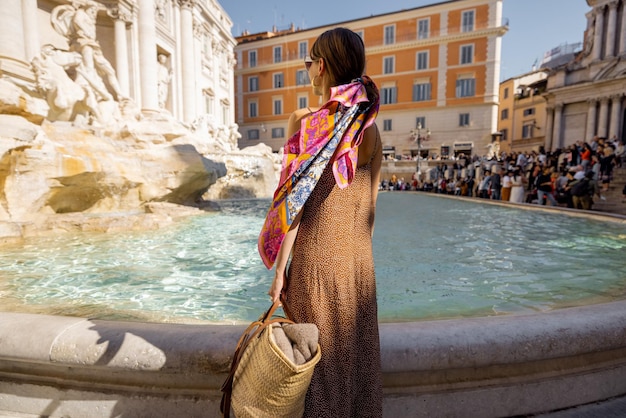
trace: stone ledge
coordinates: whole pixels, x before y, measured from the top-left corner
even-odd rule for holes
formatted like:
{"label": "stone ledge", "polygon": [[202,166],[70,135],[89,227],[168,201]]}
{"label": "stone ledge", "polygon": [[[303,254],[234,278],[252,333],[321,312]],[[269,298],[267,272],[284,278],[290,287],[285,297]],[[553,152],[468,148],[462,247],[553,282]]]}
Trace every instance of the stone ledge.
{"label": "stone ledge", "polygon": [[[385,416],[503,416],[538,413],[626,394],[626,301],[608,303],[528,315],[384,324],[380,326],[385,399]],[[226,375],[232,353],[244,326],[160,324],[108,321],[3,312],[0,316],[0,380],[2,384],[0,402],[6,410],[27,414],[42,414],[39,404],[57,403],[57,413],[73,414],[95,399],[100,412],[92,417],[109,416],[112,410],[120,412],[140,409],[152,417],[166,416],[167,405],[173,403],[190,413],[186,416],[219,416],[220,387]],[[71,401],[64,398],[71,391]]]}

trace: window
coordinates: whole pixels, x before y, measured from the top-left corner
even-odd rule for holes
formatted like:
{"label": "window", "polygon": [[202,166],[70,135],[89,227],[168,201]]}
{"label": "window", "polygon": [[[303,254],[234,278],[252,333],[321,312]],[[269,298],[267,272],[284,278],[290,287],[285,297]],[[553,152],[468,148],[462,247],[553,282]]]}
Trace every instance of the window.
{"label": "window", "polygon": [[272,128],[272,138],[284,138],[284,128],[280,127],[278,128]]}
{"label": "window", "polygon": [[508,119],[509,114],[509,110],[508,108],[501,110],[501,120],[505,120]]}
{"label": "window", "polygon": [[419,52],[416,54],[417,58],[417,70],[421,70],[428,69],[428,60],[429,56],[428,51],[422,51],[424,52]]}
{"label": "window", "polygon": [[501,138],[502,141],[506,141],[508,138],[508,129],[503,129],[500,131],[502,135]]}
{"label": "window", "polygon": [[382,98],[381,100],[381,104],[392,104],[397,102],[397,91],[396,87],[383,87],[381,90],[381,94]]}
{"label": "window", "polygon": [[395,61],[393,56],[389,57],[385,57],[383,60],[384,62],[383,69],[383,73],[386,74],[392,74],[394,71],[394,61]]}
{"label": "window", "polygon": [[309,80],[308,73],[306,70],[298,70],[296,73],[296,85],[298,86],[307,85],[309,84]]}
{"label": "window", "polygon": [[259,138],[259,130],[257,129],[250,129],[252,130],[248,130],[247,133],[248,140],[258,140]]}
{"label": "window", "polygon": [[215,102],[214,94],[212,90],[213,89],[206,89],[202,92],[204,93],[205,105],[205,113],[212,114],[214,113],[214,100]]}
{"label": "window", "polygon": [[228,125],[230,124],[229,120],[230,114],[230,105],[222,101],[221,103],[222,117],[222,124],[224,125]]}
{"label": "window", "polygon": [[249,51],[248,54],[249,67],[256,67],[257,65],[257,51],[255,50],[253,51]]}
{"label": "window", "polygon": [[524,124],[522,128],[522,138],[525,139],[533,138],[534,124],[535,123],[532,123],[528,124]]}
{"label": "window", "polygon": [[473,9],[468,11],[464,11],[462,14],[462,32],[470,32],[474,30],[474,13]]}
{"label": "window", "polygon": [[420,19],[422,20],[418,20],[418,39],[427,39],[429,36],[429,19]]}
{"label": "window", "polygon": [[251,92],[258,91],[259,89],[259,80],[257,76],[252,76],[248,78],[249,84],[249,86],[248,91]]}
{"label": "window", "polygon": [[418,116],[420,117],[416,117],[416,125],[415,123],[416,130],[419,126],[420,128],[421,129],[425,129],[426,125],[426,118],[422,116]]}
{"label": "window", "polygon": [[301,41],[303,42],[299,42],[298,47],[299,55],[299,59],[303,59],[302,60],[308,55],[308,41]]}
{"label": "window", "polygon": [[273,61],[274,63],[278,63],[282,62],[282,46],[275,46],[273,50]]}
{"label": "window", "polygon": [[471,97],[475,96],[475,78],[468,78],[466,79],[458,79],[456,82],[456,98],[467,97]]}
{"label": "window", "polygon": [[509,95],[509,88],[505,88],[504,91],[504,99],[507,99]]}
{"label": "window", "polygon": [[535,108],[529,108],[524,110],[523,115],[523,116],[527,117],[526,116],[534,115],[535,113]]}
{"label": "window", "polygon": [[299,109],[303,109],[308,107],[308,100],[307,96],[302,96],[298,98],[298,107]]}
{"label": "window", "polygon": [[250,118],[253,118],[258,116],[258,103],[255,101],[250,101],[248,105],[248,113]]}
{"label": "window", "polygon": [[383,131],[391,131],[392,129],[392,120],[390,119],[386,119],[384,120],[383,121]]}
{"label": "window", "polygon": [[385,45],[394,44],[395,42],[395,28],[394,24],[389,26],[385,26],[384,29],[384,43]]}
{"label": "window", "polygon": [[459,126],[463,127],[471,125],[470,124],[470,114],[468,113],[461,113],[459,116]]}
{"label": "window", "polygon": [[474,50],[474,46],[475,45],[471,44],[469,45],[465,45],[461,46],[461,52],[460,50],[461,60],[461,64],[471,64],[473,61]]}
{"label": "window", "polygon": [[284,86],[284,82],[283,73],[275,73],[274,76],[274,88],[281,88]]}
{"label": "window", "polygon": [[281,115],[282,113],[282,99],[274,99],[273,103],[274,115]]}
{"label": "window", "polygon": [[423,83],[419,84],[413,84],[413,101],[424,101],[431,100],[431,83]]}

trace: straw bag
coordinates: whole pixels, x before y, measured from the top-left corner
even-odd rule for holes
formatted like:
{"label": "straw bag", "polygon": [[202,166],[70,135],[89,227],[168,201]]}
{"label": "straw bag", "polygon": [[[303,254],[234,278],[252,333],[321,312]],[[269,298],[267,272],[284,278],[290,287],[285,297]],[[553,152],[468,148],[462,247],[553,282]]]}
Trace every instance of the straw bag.
{"label": "straw bag", "polygon": [[274,313],[282,302],[276,301],[267,312],[249,326],[239,340],[231,366],[229,375],[222,387],[223,396],[220,410],[225,418],[229,418],[231,406],[237,418],[252,418],[303,417],[305,398],[315,366],[321,358],[321,351],[318,343],[315,353],[311,350],[312,357],[303,364],[295,364],[278,346],[272,330],[282,324],[292,324],[296,327],[302,325],[308,327],[315,326],[311,324],[295,324],[284,302],[283,309],[287,318],[279,317],[273,318]]}

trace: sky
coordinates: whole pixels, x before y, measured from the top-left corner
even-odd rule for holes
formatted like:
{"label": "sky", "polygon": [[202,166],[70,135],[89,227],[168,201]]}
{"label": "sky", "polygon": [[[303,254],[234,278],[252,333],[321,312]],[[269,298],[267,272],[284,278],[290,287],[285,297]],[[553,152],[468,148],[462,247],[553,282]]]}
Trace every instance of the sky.
{"label": "sky", "polygon": [[[502,39],[501,81],[531,71],[534,63],[540,63],[544,53],[562,44],[582,42],[586,23],[585,13],[591,10],[585,0],[503,0],[503,20],[509,22],[509,29]],[[251,33],[270,31],[275,24],[278,29],[287,29],[292,22],[297,28],[308,29],[320,26],[428,5],[440,2],[439,0],[362,0],[358,2],[329,0],[317,0],[313,2],[305,3],[288,0],[223,0],[219,2],[233,21],[232,35],[239,36],[245,29]]]}

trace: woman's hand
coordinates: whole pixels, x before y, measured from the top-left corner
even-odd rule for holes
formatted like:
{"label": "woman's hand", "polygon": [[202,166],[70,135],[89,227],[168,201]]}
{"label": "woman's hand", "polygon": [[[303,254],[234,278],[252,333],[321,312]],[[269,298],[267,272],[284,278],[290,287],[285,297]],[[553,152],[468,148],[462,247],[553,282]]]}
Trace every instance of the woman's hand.
{"label": "woman's hand", "polygon": [[268,293],[273,303],[274,302],[279,300],[284,286],[284,272],[282,271],[279,272],[277,268],[273,282]]}

